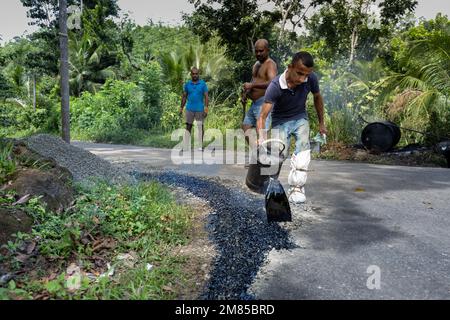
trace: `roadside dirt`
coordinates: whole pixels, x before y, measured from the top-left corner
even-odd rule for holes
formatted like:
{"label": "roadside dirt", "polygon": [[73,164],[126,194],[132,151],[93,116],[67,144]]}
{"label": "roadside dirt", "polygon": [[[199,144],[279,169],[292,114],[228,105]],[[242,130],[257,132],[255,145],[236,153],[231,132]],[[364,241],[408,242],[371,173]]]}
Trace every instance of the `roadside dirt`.
{"label": "roadside dirt", "polygon": [[413,148],[409,151],[394,150],[390,152],[380,153],[368,151],[363,148],[358,148],[350,146],[337,142],[330,142],[323,147],[320,153],[313,153],[313,158],[317,159],[330,160],[349,161],[401,166],[439,167],[447,167],[447,163],[446,158],[442,155],[430,150],[418,148]]}
{"label": "roadside dirt", "polygon": [[191,194],[188,190],[181,188],[172,188],[172,191],[179,204],[189,207],[192,214],[192,226],[189,232],[189,244],[177,247],[172,254],[186,258],[186,262],[182,273],[185,275],[184,284],[181,282],[176,285],[175,289],[178,294],[177,300],[197,300],[204,291],[206,285],[210,277],[210,272],[216,253],[214,246],[208,238],[208,233],[205,227],[208,223],[207,219],[211,209],[205,200]]}

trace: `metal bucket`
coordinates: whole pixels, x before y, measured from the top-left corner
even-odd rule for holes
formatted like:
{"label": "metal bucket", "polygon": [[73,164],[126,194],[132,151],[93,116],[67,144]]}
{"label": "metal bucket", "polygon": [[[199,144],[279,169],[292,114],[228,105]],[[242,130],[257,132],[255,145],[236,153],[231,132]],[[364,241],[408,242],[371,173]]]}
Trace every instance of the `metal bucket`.
{"label": "metal bucket", "polygon": [[[258,147],[257,152],[256,159],[253,158],[249,166],[246,178],[246,183],[247,187],[253,191],[258,193],[265,194],[270,178],[278,178],[282,165],[286,158],[284,155],[284,151],[286,147],[285,143],[281,140],[277,139],[270,139],[265,141]],[[272,153],[272,147],[269,151],[266,146],[270,143],[278,143],[282,146],[276,154]],[[277,165],[277,169],[275,173],[270,175],[262,174],[262,170],[270,168],[274,165]]]}

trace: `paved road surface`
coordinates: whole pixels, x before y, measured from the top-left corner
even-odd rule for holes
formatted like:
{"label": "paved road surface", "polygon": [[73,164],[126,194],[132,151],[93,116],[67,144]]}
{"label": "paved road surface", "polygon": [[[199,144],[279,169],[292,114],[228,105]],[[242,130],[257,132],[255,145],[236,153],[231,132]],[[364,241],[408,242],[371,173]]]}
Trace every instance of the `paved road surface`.
{"label": "paved road surface", "polygon": [[[328,161],[312,161],[307,188],[308,204],[313,207],[313,212],[305,213],[302,226],[292,231],[292,235],[299,248],[287,251],[272,251],[269,255],[267,265],[261,269],[250,291],[261,299],[450,299],[450,169],[440,168],[420,168]],[[73,144],[82,147],[111,162],[124,162],[133,161],[140,164],[161,168],[169,168],[201,176],[216,176],[243,181],[247,172],[242,165],[176,165],[171,162],[171,150],[139,147],[82,143]],[[279,178],[286,187],[289,167],[286,162]]]}

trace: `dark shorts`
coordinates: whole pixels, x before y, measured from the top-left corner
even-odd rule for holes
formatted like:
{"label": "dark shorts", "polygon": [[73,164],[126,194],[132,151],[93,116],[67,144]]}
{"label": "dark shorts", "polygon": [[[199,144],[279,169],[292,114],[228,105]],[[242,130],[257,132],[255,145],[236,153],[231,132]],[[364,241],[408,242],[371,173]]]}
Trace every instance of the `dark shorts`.
{"label": "dark shorts", "polygon": [[196,123],[203,123],[205,118],[205,113],[203,112],[195,112],[187,110],[186,111],[186,123],[192,125],[194,122],[194,120],[198,122]]}

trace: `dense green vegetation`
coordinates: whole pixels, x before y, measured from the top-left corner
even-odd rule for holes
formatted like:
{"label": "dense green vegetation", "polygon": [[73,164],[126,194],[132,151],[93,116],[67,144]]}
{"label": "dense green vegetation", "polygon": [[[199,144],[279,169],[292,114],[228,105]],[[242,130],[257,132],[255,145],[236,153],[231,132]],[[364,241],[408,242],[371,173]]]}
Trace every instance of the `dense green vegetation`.
{"label": "dense green vegetation", "polygon": [[[358,143],[365,121],[390,120],[403,127],[429,133],[425,135],[412,131],[404,132],[400,144],[424,143],[430,146],[450,135],[450,23],[447,16],[439,14],[433,19],[417,21],[414,16],[415,0],[381,0],[378,15],[374,9],[375,0],[318,0],[310,1],[270,0],[260,8],[258,0],[185,0],[195,4],[195,12],[185,16],[183,26],[169,26],[150,22],[143,26],[136,25],[126,14],[122,16],[116,0],[85,0],[79,28],[69,30],[70,104],[72,139],[117,143],[138,144],[170,148],[178,143],[171,140],[171,132],[185,126],[179,112],[183,82],[189,79],[189,68],[197,66],[210,89],[210,109],[205,128],[239,129],[242,118],[242,107],[239,97],[243,81],[250,81],[254,61],[253,46],[257,38],[267,38],[281,73],[288,64],[294,51],[307,50],[314,55],[326,110],[325,120],[329,131],[328,141],[340,146]],[[31,234],[16,233],[14,240],[1,248],[0,262],[8,264],[9,270],[20,272],[19,277],[0,288],[0,299],[172,299],[176,294],[171,285],[183,280],[182,261],[170,253],[173,248],[186,242],[192,212],[176,204],[169,191],[157,183],[146,183],[129,186],[110,185],[100,181],[94,184],[79,185],[73,207],[59,215],[46,210],[35,197],[26,203],[17,203],[17,195],[0,190],[0,209],[18,209],[33,217],[34,222]],[[29,36],[16,38],[0,47],[0,137],[22,137],[38,133],[61,134],[61,110],[59,61],[58,0],[18,0],[25,6],[32,21],[40,29]],[[6,184],[20,165],[13,158],[12,145],[0,139],[0,186]],[[31,272],[21,273],[20,248],[37,243],[40,258],[32,261]],[[313,136],[317,133],[316,113],[311,99],[308,104]],[[81,267],[84,273],[74,276],[67,273],[72,262]],[[337,148],[322,154],[324,158],[340,159]],[[109,244],[102,256],[93,254],[103,243]],[[119,256],[130,258],[131,266],[117,260]],[[72,281],[77,282],[77,290],[71,290]],[[107,276],[114,267],[117,276]],[[79,2],[68,0],[69,5]]]}
{"label": "dense green vegetation", "polygon": [[[184,280],[180,270],[184,258],[167,255],[170,250],[186,242],[186,230],[190,217],[188,210],[176,205],[169,191],[154,183],[123,187],[113,186],[103,183],[98,183],[93,187],[79,186],[79,193],[75,206],[69,211],[59,215],[45,210],[36,198],[19,207],[34,218],[35,223],[31,234],[16,234],[16,241],[11,241],[5,246],[9,253],[4,259],[17,255],[16,250],[22,246],[24,242],[39,239],[39,254],[48,261],[73,261],[84,269],[84,273],[79,275],[80,286],[76,291],[70,290],[70,278],[63,265],[52,270],[53,276],[45,267],[41,258],[35,261],[32,269],[36,271],[9,283],[9,288],[0,288],[0,299],[30,299],[42,293],[56,299],[175,299],[174,292],[165,291],[163,287]],[[99,277],[94,257],[99,255],[95,245],[101,240],[115,239],[107,255],[99,258],[112,262],[108,272],[114,269],[115,276]],[[12,194],[5,194],[2,190],[0,206],[5,207],[11,206],[15,201]],[[117,258],[131,252],[135,255],[132,267],[125,265]],[[20,270],[21,264],[17,262],[12,268]],[[147,264],[154,267],[150,271]]]}
{"label": "dense green vegetation", "polygon": [[[184,17],[185,26],[172,27],[150,22],[144,26],[138,26],[129,17],[121,15],[115,0],[94,0],[85,2],[80,30],[69,31],[71,110],[71,129],[73,138],[102,142],[149,144],[170,147],[176,142],[166,141],[172,131],[183,126],[178,114],[182,83],[189,78],[189,68],[198,66],[210,88],[211,104],[210,115],[206,122],[206,128],[232,129],[239,128],[242,115],[239,93],[242,82],[249,80],[251,67],[254,61],[252,45],[260,36],[269,39],[273,55],[283,71],[293,52],[304,49],[314,54],[327,112],[326,116],[330,140],[347,144],[357,143],[364,123],[360,120],[391,120],[403,127],[432,133],[426,136],[411,131],[404,134],[401,143],[434,143],[450,135],[449,78],[450,23],[447,16],[439,15],[428,21],[416,21],[413,14],[416,1],[381,1],[378,18],[374,12],[372,0],[313,1],[309,8],[300,1],[290,7],[291,1],[271,0],[274,9],[259,8],[256,0],[232,1],[195,1],[195,13]],[[34,22],[41,28],[29,37],[18,38],[0,47],[0,136],[23,136],[38,132],[60,133],[60,105],[58,67],[57,8],[54,1],[46,1],[54,14],[47,15],[35,1],[22,0]],[[294,32],[290,25],[304,26],[302,33]],[[304,14],[306,9],[313,13],[308,19]]]}

